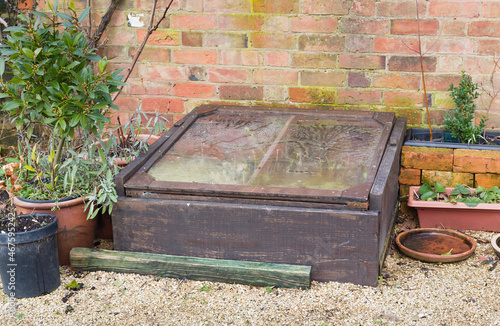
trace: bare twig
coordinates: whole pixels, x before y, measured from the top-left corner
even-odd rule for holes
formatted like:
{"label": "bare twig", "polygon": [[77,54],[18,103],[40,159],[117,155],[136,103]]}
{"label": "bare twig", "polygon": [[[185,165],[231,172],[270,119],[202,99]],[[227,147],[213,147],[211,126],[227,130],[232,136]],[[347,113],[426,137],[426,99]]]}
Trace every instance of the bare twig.
{"label": "bare twig", "polygon": [[[145,36],[135,55],[131,64],[129,68],[127,69],[123,79],[123,83],[127,81],[137,62],[139,57],[141,54],[145,46],[150,35],[156,30],[157,30],[160,24],[166,17],[166,15],[174,0],[171,0],[165,9],[162,16],[156,24],[154,24],[154,18],[156,10],[157,0],[154,0],[152,7],[149,25]],[[113,95],[112,99],[114,102],[121,92],[118,92]],[[120,90],[124,87],[122,86]]]}
{"label": "bare twig", "polygon": [[104,31],[109,23],[114,12],[118,6],[120,4],[121,0],[112,0],[111,3],[106,12],[103,16],[99,25],[96,31],[92,37],[89,43],[89,48],[94,48],[97,44],[101,38]]}

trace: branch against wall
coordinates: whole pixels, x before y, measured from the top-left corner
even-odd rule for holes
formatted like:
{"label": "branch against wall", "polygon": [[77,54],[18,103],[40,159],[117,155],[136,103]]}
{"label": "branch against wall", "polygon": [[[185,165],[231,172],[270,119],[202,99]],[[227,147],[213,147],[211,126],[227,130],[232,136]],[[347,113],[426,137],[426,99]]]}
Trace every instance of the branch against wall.
{"label": "branch against wall", "polygon": [[[137,62],[145,46],[150,35],[156,30],[157,30],[162,21],[166,18],[166,15],[172,4],[174,0],[170,0],[169,4],[166,7],[161,18],[160,18],[156,24],[154,24],[154,18],[157,4],[157,0],[154,0],[152,6],[149,24],[146,34],[140,46],[137,51],[129,68],[126,70],[124,78],[122,81],[125,82],[127,81]],[[112,101],[114,102],[121,92],[118,92],[113,95]],[[120,90],[124,88],[121,86]]]}

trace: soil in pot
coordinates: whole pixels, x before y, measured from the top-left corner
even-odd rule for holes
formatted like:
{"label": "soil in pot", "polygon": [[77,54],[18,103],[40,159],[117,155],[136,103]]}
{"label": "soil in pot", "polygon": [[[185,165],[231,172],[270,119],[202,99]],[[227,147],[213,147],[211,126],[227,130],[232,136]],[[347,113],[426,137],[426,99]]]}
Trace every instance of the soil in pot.
{"label": "soil in pot", "polygon": [[85,210],[85,203],[83,197],[55,202],[53,201],[27,201],[19,197],[15,197],[13,202],[16,207],[17,214],[29,214],[34,212],[39,213],[47,213],[54,214],[58,219],[58,227],[57,238],[59,257],[59,263],[62,265],[70,265],[69,255],[72,248],[77,247],[82,247],[91,248],[94,239],[96,226],[96,219],[87,219],[87,213]]}
{"label": "soil in pot", "polygon": [[14,223],[14,215],[3,212],[0,221],[0,274],[4,291],[9,297],[22,298],[38,296],[55,290],[60,284],[60,278],[56,234],[58,229],[56,216],[49,214],[35,214],[16,216],[17,227]]}

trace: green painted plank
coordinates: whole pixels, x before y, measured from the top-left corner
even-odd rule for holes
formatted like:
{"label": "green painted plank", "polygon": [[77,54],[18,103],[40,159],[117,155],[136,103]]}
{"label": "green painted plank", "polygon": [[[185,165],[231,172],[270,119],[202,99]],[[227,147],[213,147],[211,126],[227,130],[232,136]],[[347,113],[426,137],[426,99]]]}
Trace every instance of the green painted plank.
{"label": "green painted plank", "polygon": [[155,275],[162,277],[181,278],[219,282],[244,284],[258,286],[270,286],[290,288],[310,288],[311,266],[282,264],[203,258],[144,253],[122,251],[79,248],[73,248],[70,253],[71,267],[76,270],[93,271],[106,271]]}

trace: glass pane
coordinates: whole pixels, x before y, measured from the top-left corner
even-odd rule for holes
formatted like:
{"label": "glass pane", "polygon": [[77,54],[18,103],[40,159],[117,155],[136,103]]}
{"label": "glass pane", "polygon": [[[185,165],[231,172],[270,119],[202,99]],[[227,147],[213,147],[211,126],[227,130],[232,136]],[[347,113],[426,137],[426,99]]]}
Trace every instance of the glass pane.
{"label": "glass pane", "polygon": [[289,117],[268,116],[264,115],[213,114],[198,119],[174,145],[148,172],[154,179],[162,181],[193,182],[215,184],[227,184],[242,185],[246,184],[269,147],[280,131]]}
{"label": "glass pane", "polygon": [[370,167],[376,155],[375,151],[382,134],[382,124],[374,120],[358,119],[347,117],[339,119],[296,117],[288,115],[256,114],[223,114],[219,113],[199,118],[174,145],[148,172],[155,180],[198,183],[265,186],[339,190],[344,190],[365,182]]}

